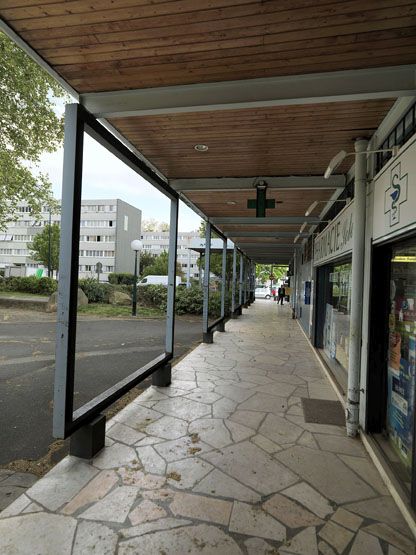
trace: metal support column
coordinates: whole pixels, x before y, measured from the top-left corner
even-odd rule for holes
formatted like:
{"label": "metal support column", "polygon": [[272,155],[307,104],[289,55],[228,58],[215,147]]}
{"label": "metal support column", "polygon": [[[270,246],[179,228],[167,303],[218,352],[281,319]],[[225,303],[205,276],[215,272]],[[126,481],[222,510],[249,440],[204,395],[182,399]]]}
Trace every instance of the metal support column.
{"label": "metal support column", "polygon": [[[175,304],[176,282],[177,248],[178,218],[178,212],[179,204],[178,199],[171,199],[169,237],[168,280],[167,301],[166,324],[166,338],[165,349],[166,353],[173,355],[174,349]],[[171,363],[168,362],[152,374],[152,385],[163,387],[169,386],[171,382]]]}
{"label": "metal support column", "polygon": [[244,308],[248,308],[247,286],[248,270],[248,260],[245,256],[244,261],[244,275],[243,280],[244,278],[243,298],[243,304]]}
{"label": "metal support column", "polygon": [[355,437],[358,431],[359,415],[360,380],[361,342],[363,299],[364,269],[365,234],[366,204],[367,158],[366,152],[368,141],[364,139],[356,139],[355,144],[355,150],[356,154],[355,161],[354,204],[353,227],[352,268],[350,330],[350,339],[348,373],[348,383],[346,413],[347,436]]}
{"label": "metal support column", "polygon": [[221,288],[222,286],[221,293],[221,312],[220,316],[222,320],[217,327],[217,331],[221,332],[225,332],[225,320],[224,322],[225,314],[225,310],[226,288],[226,269],[227,247],[227,240],[223,239],[222,263],[222,273]]}
{"label": "metal support column", "polygon": [[240,254],[240,263],[239,284],[239,306],[238,310],[240,315],[242,314],[243,296],[243,288],[244,282],[243,284],[244,268],[244,258],[242,254]]}
{"label": "metal support column", "polygon": [[209,291],[210,269],[210,258],[211,236],[211,225],[208,221],[206,225],[205,250],[205,262],[204,269],[203,292],[203,343],[213,343],[213,332],[209,330],[209,322],[208,324],[209,316]]}
{"label": "metal support column", "polygon": [[235,318],[237,317],[235,303],[236,288],[237,272],[237,249],[234,245],[233,254],[232,277],[232,281],[231,304],[231,310],[230,314],[231,318]]}

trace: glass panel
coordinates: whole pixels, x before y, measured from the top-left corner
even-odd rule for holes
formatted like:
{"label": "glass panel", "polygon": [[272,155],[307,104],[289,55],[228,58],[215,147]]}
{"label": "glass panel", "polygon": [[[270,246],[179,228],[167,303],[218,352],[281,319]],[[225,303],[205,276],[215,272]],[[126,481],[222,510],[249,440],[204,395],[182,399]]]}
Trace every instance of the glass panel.
{"label": "glass panel", "polygon": [[415,383],[416,335],[416,246],[414,242],[408,246],[393,248],[391,266],[389,336],[387,385],[388,400],[387,405],[386,426],[390,445],[395,456],[391,457],[404,482],[410,490],[410,481],[412,460]]}
{"label": "glass panel", "polygon": [[222,245],[223,241],[213,232],[211,237],[210,254],[210,266],[209,289],[209,318],[208,322],[210,326],[212,324],[221,317],[221,305],[222,283]]}

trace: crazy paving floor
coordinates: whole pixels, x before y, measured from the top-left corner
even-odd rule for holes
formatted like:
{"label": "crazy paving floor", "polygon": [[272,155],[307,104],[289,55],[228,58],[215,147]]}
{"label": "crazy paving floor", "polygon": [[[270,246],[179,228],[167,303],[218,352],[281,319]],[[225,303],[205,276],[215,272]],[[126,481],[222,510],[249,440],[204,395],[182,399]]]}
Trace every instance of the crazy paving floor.
{"label": "crazy paving floor", "polygon": [[150,388],[108,423],[107,446],[94,460],[88,461],[68,457],[0,514],[0,553],[4,555],[29,554],[144,554],[148,555],[219,554],[233,555],[292,554],[314,555],[318,554],[387,555],[413,554],[415,545],[411,533],[359,440],[347,438],[343,427],[305,423],[300,398],[337,399],[296,321],[290,319],[289,309],[261,300],[253,304],[239,319],[227,322],[226,333],[216,333],[212,345],[201,344],[175,367],[172,386],[168,388]]}

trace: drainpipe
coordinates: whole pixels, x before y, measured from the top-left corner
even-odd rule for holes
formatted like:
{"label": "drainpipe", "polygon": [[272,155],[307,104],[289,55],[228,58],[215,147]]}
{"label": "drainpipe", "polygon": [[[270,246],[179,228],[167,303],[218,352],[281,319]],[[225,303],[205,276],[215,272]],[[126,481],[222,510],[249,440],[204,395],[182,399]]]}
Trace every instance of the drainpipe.
{"label": "drainpipe", "polygon": [[367,158],[366,152],[368,141],[364,139],[357,139],[354,146],[356,154],[355,163],[354,204],[353,227],[352,266],[351,299],[350,332],[347,403],[346,410],[346,418],[347,436],[354,437],[358,434],[359,414],[360,378],[360,363],[361,357],[363,294],[364,272],[365,232],[366,206]]}

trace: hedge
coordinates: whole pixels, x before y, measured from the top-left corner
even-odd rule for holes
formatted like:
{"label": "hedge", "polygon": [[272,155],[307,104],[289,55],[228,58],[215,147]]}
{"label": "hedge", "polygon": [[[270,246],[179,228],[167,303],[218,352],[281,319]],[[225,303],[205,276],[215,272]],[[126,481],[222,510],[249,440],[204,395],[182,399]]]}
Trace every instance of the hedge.
{"label": "hedge", "polygon": [[115,288],[111,284],[105,283],[99,283],[96,279],[92,278],[86,278],[84,279],[79,279],[78,285],[80,289],[84,292],[87,297],[89,302],[94,303],[108,303],[109,299],[109,293]]}
{"label": "hedge", "polygon": [[134,275],[130,273],[110,273],[108,276],[108,280],[110,284],[117,285],[133,285],[134,283]]}
{"label": "hedge", "polygon": [[4,291],[15,291],[36,294],[50,295],[57,290],[58,285],[56,280],[48,277],[37,278],[36,276],[20,277],[14,276],[12,277],[0,278],[0,289]]}

